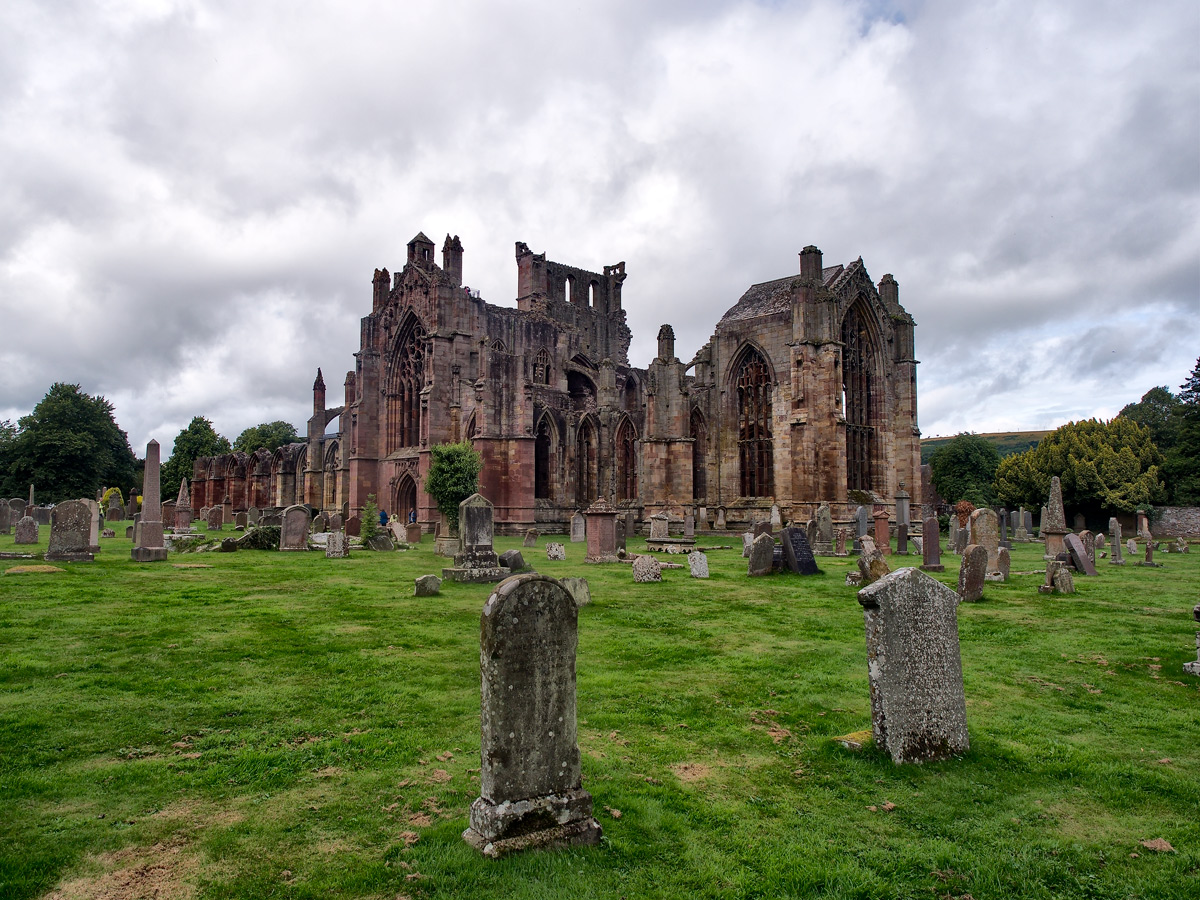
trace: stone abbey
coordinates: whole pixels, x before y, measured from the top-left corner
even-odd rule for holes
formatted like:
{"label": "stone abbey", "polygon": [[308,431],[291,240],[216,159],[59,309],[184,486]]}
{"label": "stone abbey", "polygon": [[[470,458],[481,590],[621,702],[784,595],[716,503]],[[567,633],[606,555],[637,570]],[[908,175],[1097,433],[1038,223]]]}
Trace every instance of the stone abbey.
{"label": "stone abbey", "polygon": [[463,285],[463,246],[448,234],[436,263],[434,242],[420,233],[408,243],[406,265],[392,276],[385,268],[374,273],[371,312],[361,320],[361,346],[344,381],[344,405],[326,407],[326,382],[318,369],[306,441],[277,450],[198,459],[194,466],[191,497],[194,510],[231,500],[234,510],[306,504],[329,513],[361,511],[370,495],[394,517],[415,519],[431,531],[439,513],[422,486],[432,444],[468,439],[484,458],[480,491],[494,503],[496,524],[501,531],[564,530],[571,514],[600,498],[643,519],[663,511],[673,518],[699,512],[733,530],[767,518],[776,504],[784,520],[805,521],[824,500],[842,520],[869,494],[887,503],[902,486],[918,492],[921,484],[913,320],[898,302],[898,284],[889,273],[874,285],[861,260],[826,267],[816,246],[802,249],[798,274],[752,285],[719,321],[710,340],[686,363],[676,357],[672,326],[661,326],[655,358],[644,369],[630,365],[630,334],[621,300],[626,274],[624,262],[593,271],[555,262],[517,242],[517,306],[492,306]]}

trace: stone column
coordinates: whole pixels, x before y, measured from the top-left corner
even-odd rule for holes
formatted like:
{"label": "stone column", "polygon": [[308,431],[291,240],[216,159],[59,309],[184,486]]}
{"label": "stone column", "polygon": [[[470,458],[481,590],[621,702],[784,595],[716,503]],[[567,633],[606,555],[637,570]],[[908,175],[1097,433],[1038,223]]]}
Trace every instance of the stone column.
{"label": "stone column", "polygon": [[160,444],[152,439],[147,446],[144,476],[142,507],[137,544],[131,552],[132,559],[139,562],[154,561],[166,561],[167,553],[163,539],[163,526],[161,514],[160,479]]}

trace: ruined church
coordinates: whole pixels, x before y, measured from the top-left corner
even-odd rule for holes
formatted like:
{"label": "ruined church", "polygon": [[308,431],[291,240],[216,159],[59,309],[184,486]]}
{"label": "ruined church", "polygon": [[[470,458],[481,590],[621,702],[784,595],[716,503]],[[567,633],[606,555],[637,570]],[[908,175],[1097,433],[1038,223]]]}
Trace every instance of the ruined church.
{"label": "ruined church", "polygon": [[571,514],[600,498],[643,519],[663,511],[674,519],[691,512],[735,530],[766,519],[776,504],[783,520],[806,521],[822,501],[831,503],[835,519],[847,520],[860,501],[890,502],[901,485],[917,494],[921,483],[913,320],[899,303],[897,283],[889,273],[874,285],[861,260],[824,267],[820,250],[810,245],[800,253],[798,273],[752,285],[720,319],[711,338],[688,363],[677,358],[671,325],[660,327],[656,357],[644,368],[633,366],[622,294],[627,275],[624,262],[593,271],[549,260],[523,243],[516,243],[516,306],[493,306],[463,284],[463,245],[448,234],[437,263],[434,243],[422,233],[409,242],[401,271],[375,270],[370,313],[361,320],[361,342],[339,406],[327,406],[324,377],[318,369],[306,441],[277,450],[198,459],[194,466],[191,498],[195,510],[230,499],[235,509],[281,507],[302,502],[329,513],[361,511],[371,494],[390,515],[432,529],[439,515],[423,486],[433,444],[469,440],[484,458],[480,491],[494,503],[498,530],[564,530]]}

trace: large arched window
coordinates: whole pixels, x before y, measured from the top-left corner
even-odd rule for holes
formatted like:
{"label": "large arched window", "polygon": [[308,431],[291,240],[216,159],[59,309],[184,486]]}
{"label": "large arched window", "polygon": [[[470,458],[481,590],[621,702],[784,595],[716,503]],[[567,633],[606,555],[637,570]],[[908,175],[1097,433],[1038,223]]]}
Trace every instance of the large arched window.
{"label": "large arched window", "polygon": [[534,365],[534,375],[533,380],[535,384],[548,385],[551,383],[551,360],[549,352],[545,348],[541,348],[536,355]]}
{"label": "large arched window", "polygon": [[615,451],[616,460],[616,491],[618,500],[636,500],[638,495],[637,437],[633,426],[629,419],[623,419],[617,431]]}
{"label": "large arched window", "polygon": [[693,499],[701,501],[706,500],[707,450],[707,428],[703,417],[698,408],[694,408],[691,413],[690,422],[690,433],[693,440],[692,455]]}
{"label": "large arched window", "polygon": [[340,510],[338,491],[339,448],[335,441],[326,452],[323,471],[323,495],[321,503],[322,509],[335,512]]}
{"label": "large arched window", "polygon": [[535,499],[550,499],[552,495],[554,448],[554,430],[548,416],[543,416],[539,423],[535,436],[534,465]]}
{"label": "large arched window", "polygon": [[389,360],[386,389],[387,429],[387,452],[391,453],[401,448],[418,446],[420,437],[420,395],[424,381],[425,330],[415,318],[410,318],[400,333]]}
{"label": "large arched window", "polygon": [[761,355],[751,347],[744,355],[736,375],[736,388],[740,481],[741,495],[747,497],[765,497],[773,495],[772,385],[769,368]]}
{"label": "large arched window", "polygon": [[576,450],[576,504],[581,509],[586,509],[597,497],[598,443],[596,429],[590,419],[584,418],[578,427]]}
{"label": "large arched window", "polygon": [[848,490],[872,490],[876,416],[875,352],[865,312],[856,304],[849,308],[842,325],[842,367],[846,432],[847,485]]}

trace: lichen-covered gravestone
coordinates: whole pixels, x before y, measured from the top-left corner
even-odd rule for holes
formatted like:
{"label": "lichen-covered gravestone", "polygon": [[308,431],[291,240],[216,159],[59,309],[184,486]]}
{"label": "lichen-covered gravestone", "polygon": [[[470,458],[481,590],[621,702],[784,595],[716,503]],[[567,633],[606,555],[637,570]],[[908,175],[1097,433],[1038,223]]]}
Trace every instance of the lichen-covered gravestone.
{"label": "lichen-covered gravestone", "polygon": [[859,584],[869,585],[886,575],[890,573],[890,568],[884,555],[875,547],[873,541],[868,539],[863,541],[863,547],[857,562],[860,578]]}
{"label": "lichen-covered gravestone", "polygon": [[927,762],[965,753],[969,745],[956,613],[959,596],[940,582],[914,568],[904,568],[887,575],[857,593],[864,610],[873,733],[876,745],[888,753],[896,764]]}
{"label": "lichen-covered gravestone", "polygon": [[647,554],[636,557],[631,565],[635,583],[661,582],[661,566],[657,558]]}
{"label": "lichen-covered gravestone", "polygon": [[208,531],[219,531],[223,529],[224,519],[222,507],[215,506],[208,509],[206,515],[206,522]]}
{"label": "lichen-covered gravestone", "polygon": [[964,602],[976,602],[982,599],[983,589],[987,573],[988,550],[980,545],[971,544],[964,549],[959,573],[958,588],[958,594]]}
{"label": "lichen-covered gravestone", "polygon": [[548,542],[546,546],[547,560],[566,560],[565,546],[562,543],[556,542]]}
{"label": "lichen-covered gravestone", "polygon": [[554,579],[535,573],[506,578],[486,601],[481,618],[481,749],[480,796],[470,805],[470,827],[462,834],[467,843],[489,857],[536,847],[598,844],[603,831],[592,815],[593,802],[590,793],[583,789],[576,723],[576,658],[578,611],[572,594]]}
{"label": "lichen-covered gravestone", "polygon": [[498,565],[513,572],[525,568],[525,563],[520,550],[512,549],[505,552],[498,557]]}
{"label": "lichen-covered gravestone", "polygon": [[527,548],[536,547],[539,536],[539,532],[534,529],[530,529],[525,532],[523,540],[522,546]]}
{"label": "lichen-covered gravestone", "polygon": [[309,518],[308,509],[301,505],[293,505],[284,510],[280,539],[280,551],[306,551],[309,525]]}
{"label": "lichen-covered gravestone", "polygon": [[1124,565],[1125,562],[1122,556],[1122,541],[1121,526],[1116,518],[1112,517],[1109,521],[1110,538],[1112,546],[1112,554],[1110,558],[1110,564],[1115,565]]}
{"label": "lichen-covered gravestone", "polygon": [[1084,544],[1079,535],[1068,533],[1063,538],[1064,545],[1070,556],[1071,562],[1079,573],[1088,576],[1096,576],[1097,572],[1092,562],[1089,558]]}
{"label": "lichen-covered gravestone", "polygon": [[1009,579],[1011,568],[1011,555],[1007,547],[1001,547],[998,554],[999,580],[1006,583]]}
{"label": "lichen-covered gravestone", "polygon": [[325,554],[326,558],[346,558],[350,556],[348,538],[343,531],[336,531],[329,534],[325,547]]}
{"label": "lichen-covered gravestone", "polygon": [[95,558],[89,549],[92,518],[91,510],[85,501],[73,500],[57,504],[52,511],[50,527],[49,545],[44,558],[48,561],[91,561]]}
{"label": "lichen-covered gravestone", "polygon": [[689,568],[691,577],[698,578],[709,578],[709,569],[707,557],[704,553],[698,551],[694,551],[688,555]]}
{"label": "lichen-covered gravestone", "polygon": [[431,574],[429,575],[421,576],[415,579],[415,596],[436,596],[439,592],[441,584],[441,579],[435,575]]}
{"label": "lichen-covered gravestone", "polygon": [[14,543],[18,545],[26,545],[37,544],[39,540],[39,527],[35,519],[31,516],[25,514],[17,523],[15,528]]}
{"label": "lichen-covered gravestone", "polygon": [[566,577],[559,579],[560,584],[571,594],[575,602],[577,609],[581,609],[591,603],[590,588],[586,578],[578,577]]}
{"label": "lichen-covered gravestone", "polygon": [[748,576],[762,576],[771,574],[774,566],[774,552],[775,544],[773,536],[769,533],[764,533],[757,536],[751,544],[748,568]]}
{"label": "lichen-covered gravestone", "polygon": [[987,553],[986,568],[986,574],[998,572],[998,552],[1000,544],[997,514],[990,508],[980,508],[971,513],[970,520],[970,543],[984,547]]}

